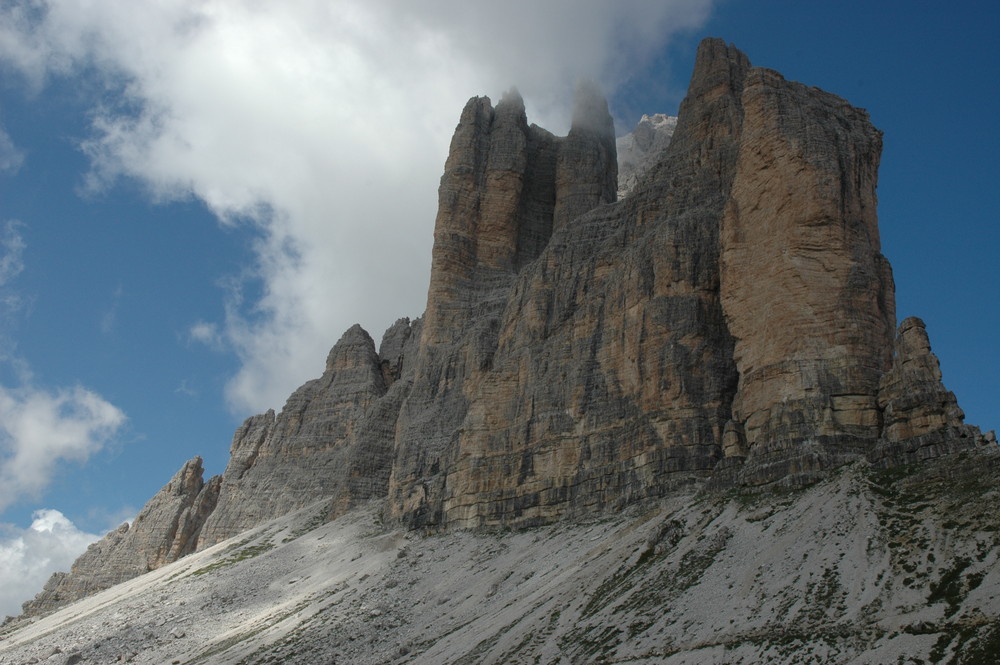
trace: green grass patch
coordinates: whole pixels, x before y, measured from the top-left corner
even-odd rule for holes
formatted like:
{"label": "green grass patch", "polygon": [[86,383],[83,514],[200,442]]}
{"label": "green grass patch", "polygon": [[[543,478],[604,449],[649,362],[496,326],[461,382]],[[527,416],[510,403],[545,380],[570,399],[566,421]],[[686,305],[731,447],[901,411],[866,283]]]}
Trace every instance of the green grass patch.
{"label": "green grass patch", "polygon": [[190,575],[195,576],[200,576],[219,569],[227,567],[246,560],[254,558],[274,548],[275,544],[269,542],[261,544],[245,547],[239,550],[233,555],[212,563],[202,568],[193,571]]}

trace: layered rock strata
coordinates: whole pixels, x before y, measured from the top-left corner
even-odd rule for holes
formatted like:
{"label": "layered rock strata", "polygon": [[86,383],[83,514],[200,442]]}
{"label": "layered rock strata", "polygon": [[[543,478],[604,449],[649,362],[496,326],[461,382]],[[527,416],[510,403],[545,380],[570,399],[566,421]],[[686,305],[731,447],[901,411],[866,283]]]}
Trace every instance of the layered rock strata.
{"label": "layered rock strata", "polygon": [[[423,438],[403,429],[390,487],[390,511],[415,526],[527,525],[550,521],[564,514],[580,514],[619,507],[628,502],[662,495],[677,485],[706,477],[721,456],[720,440],[737,378],[732,362],[732,338],[727,331],[719,297],[718,225],[733,172],[738,108],[729,98],[717,96],[717,81],[695,77],[667,155],[639,189],[617,206],[600,206],[556,228],[540,257],[520,272],[507,293],[490,338],[477,334],[475,323],[467,327],[460,349],[474,348],[488,362],[464,369],[462,418],[444,432],[437,449],[429,449]],[[435,365],[425,346],[418,361]]]}
{"label": "layered rock strata", "polygon": [[234,434],[228,466],[222,475],[218,503],[201,531],[198,547],[203,548],[226,539],[256,525],[328,497],[331,519],[361,502],[385,494],[392,455],[395,413],[398,409],[399,391],[390,389],[405,373],[407,357],[416,340],[409,320],[401,320],[386,333],[380,356],[370,335],[357,325],[348,330],[330,351],[323,376],[304,385],[291,395],[280,413],[269,412],[249,418]]}
{"label": "layered rock strata", "polygon": [[[882,139],[863,112],[830,94],[787,81],[773,71],[752,67],[745,55],[715,39],[701,45],[691,85],[668,148],[627,199],[556,224],[544,251],[505,288],[498,281],[472,317],[451,320],[446,338],[426,338],[420,351],[418,379],[404,409],[390,489],[389,512],[417,527],[537,524],[563,516],[606,510],[663,494],[716,473],[721,484],[808,483],[827,470],[873,453],[883,428],[878,383],[891,364],[894,299],[891,271],[879,251],[874,189]],[[448,214],[447,227],[475,238],[475,216]],[[436,307],[435,283],[445,281],[436,263],[428,308]],[[408,426],[431,413],[434,430]],[[467,141],[469,123],[463,120],[455,135]],[[453,146],[452,160],[470,151]],[[451,190],[447,173],[441,191]]]}
{"label": "layered rock strata", "polygon": [[743,436],[749,465],[743,478],[756,484],[781,478],[797,483],[865,452],[879,436],[881,423],[876,397],[880,377],[889,367],[895,318],[893,281],[888,263],[879,252],[875,191],[882,133],[872,127],[865,112],[832,95],[784,79],[774,71],[754,67],[732,81],[743,116],[734,176],[721,222],[721,293],[729,329],[736,339],[734,360],[741,379],[733,404],[733,419]]}
{"label": "layered rock strata", "polygon": [[752,66],[745,55],[718,39],[701,44],[692,79],[670,139],[650,139],[627,196],[616,203],[617,151],[607,104],[590,85],[580,86],[570,135],[559,138],[527,122],[521,97],[509,92],[494,109],[488,98],[472,98],[462,112],[442,178],[426,314],[421,321],[400,320],[386,332],[378,352],[369,334],[356,325],[332,348],[323,375],[294,392],[281,412],[253,416],[235,434],[225,474],[202,484],[200,461],[173,480],[180,494],[161,492],[144,511],[166,515],[111,534],[47,589],[41,608],[113,583],[104,566],[121,580],[322,499],[331,518],[371,498],[385,498],[384,515],[415,529],[534,525],[608,511],[670,495],[685,486],[801,486],[852,460],[867,459],[880,466],[906,463],[986,444],[977,428],[965,425],[954,396],[944,388],[921,321],[907,318],[894,336],[894,288],[888,263],[880,252],[874,196],[882,138],[865,113],[837,97]]}
{"label": "layered rock strata", "polygon": [[174,476],[145,506],[131,525],[125,523],[88,548],[74,563],[70,572],[54,574],[37,597],[23,605],[24,615],[45,614],[69,603],[165,565],[195,551],[200,531],[206,518],[216,506],[221,479],[217,476],[204,483],[202,459],[197,457],[184,464]]}
{"label": "layered rock strata", "polygon": [[[411,388],[398,417],[396,454],[390,486],[392,514],[410,513],[414,524],[441,524],[442,516],[441,496],[457,451],[458,438],[477,395],[481,378],[491,373],[508,298],[519,274],[538,261],[555,228],[567,227],[571,216],[614,201],[617,170],[613,125],[606,102],[587,84],[577,90],[572,128],[564,139],[527,123],[522,99],[515,92],[508,93],[494,110],[488,98],[473,98],[467,103],[454,136],[439,191],[439,209],[435,225],[435,242],[425,321]],[[429,494],[440,498],[428,502]]]}
{"label": "layered rock strata", "polygon": [[[883,420],[883,433],[874,458],[883,465],[910,463],[939,456],[955,447],[959,441],[976,442],[981,438],[978,428],[964,424],[964,414],[958,405],[955,395],[943,385],[939,361],[931,349],[924,322],[916,317],[909,317],[900,324],[894,343],[891,369],[881,377],[878,393],[878,404]],[[991,431],[990,440],[995,443],[995,436]]]}

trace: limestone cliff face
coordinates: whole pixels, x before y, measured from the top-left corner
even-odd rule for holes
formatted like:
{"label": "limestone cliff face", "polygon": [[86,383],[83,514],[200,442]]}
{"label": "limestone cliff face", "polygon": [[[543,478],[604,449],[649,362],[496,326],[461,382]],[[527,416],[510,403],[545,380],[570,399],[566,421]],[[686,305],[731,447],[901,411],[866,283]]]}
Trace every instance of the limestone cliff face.
{"label": "limestone cliff face", "polygon": [[[389,512],[415,527],[539,524],[561,517],[611,509],[671,492],[676,486],[709,479],[716,485],[806,484],[848,461],[887,454],[881,436],[914,438],[905,428],[928,426],[943,445],[935,454],[979,441],[977,429],[964,429],[939,388],[928,383],[912,406],[879,385],[893,363],[894,292],[890,267],[879,251],[875,190],[882,138],[863,111],[828,93],[787,81],[774,71],[753,67],[744,54],[718,40],[706,40],[699,49],[694,75],[669,145],[622,203],[603,206],[605,130],[571,133],[563,147],[588,136],[588,147],[575,146],[572,161],[557,157],[556,191],[593,193],[590,198],[556,197],[551,236],[536,258],[520,270],[471,278],[460,287],[455,266],[474,276],[488,262],[455,252],[454,237],[470,248],[481,246],[488,202],[467,179],[456,197],[455,165],[495,153],[497,128],[509,114],[489,115],[477,99],[463,113],[444,178],[425,333],[413,389],[403,409],[389,492]],[[527,140],[503,140],[504,155],[518,154],[516,173],[529,163]],[[505,237],[512,238],[534,221],[517,213],[503,216]],[[445,303],[460,303],[462,316],[431,317]],[[583,96],[582,109],[603,108],[589,92]],[[462,210],[449,204],[455,200],[478,203]],[[578,185],[560,179],[571,171]],[[517,207],[509,196],[502,210]]]}
{"label": "limestone cliff face", "polygon": [[878,392],[878,404],[883,417],[883,437],[879,444],[878,455],[883,464],[910,463],[939,456],[955,445],[955,441],[976,441],[979,437],[979,429],[964,424],[964,414],[958,405],[954,394],[943,386],[938,358],[932,353],[924,322],[916,317],[909,317],[900,324],[893,349],[892,368],[881,377]]}
{"label": "limestone cliff face", "polygon": [[431,276],[425,321],[411,389],[402,405],[397,430],[395,461],[390,482],[391,514],[410,514],[415,524],[442,524],[444,486],[458,451],[458,440],[470,408],[479,397],[482,379],[493,375],[494,357],[511,290],[519,275],[534,263],[548,245],[552,233],[577,213],[614,201],[617,169],[613,125],[605,102],[590,85],[580,86],[570,135],[562,139],[527,123],[521,97],[509,92],[494,110],[486,98],[473,98],[466,105],[453,139],[440,186]]}
{"label": "limestone cliff face", "polygon": [[69,576],[53,578],[44,608],[143,572],[323,498],[331,518],[373,498],[384,499],[383,515],[415,529],[534,525],[605,512],[675,494],[680,487],[802,486],[855,459],[882,466],[907,463],[987,444],[977,428],[966,425],[953,395],[945,389],[922,322],[907,318],[895,336],[894,288],[888,262],[880,253],[875,190],[882,138],[863,111],[832,95],[782,78],[720,40],[704,41],[672,135],[655,158],[649,139],[642,167],[631,169],[628,196],[616,202],[616,145],[606,101],[589,85],[579,87],[570,135],[560,138],[527,122],[521,97],[510,91],[495,108],[487,98],[472,98],[461,113],[441,182],[425,318],[399,321],[386,332],[378,352],[369,334],[356,325],[332,348],[323,375],[294,392],[281,412],[253,416],[235,434],[225,474],[202,485],[200,464],[184,469],[150,504],[131,529],[113,533],[79,560]]}
{"label": "limestone cliff face", "polygon": [[[720,439],[737,379],[732,363],[732,340],[725,327],[718,291],[718,224],[732,172],[737,106],[715,95],[716,82],[694,83],[669,151],[651,184],[617,206],[599,206],[557,227],[541,255],[511,283],[488,338],[467,327],[481,358],[488,359],[464,372],[462,418],[444,433],[436,450],[404,431],[390,486],[390,511],[417,526],[524,525],[550,521],[561,515],[593,512],[660,495],[679,484],[706,477],[721,456]],[[717,83],[728,87],[728,76]]]}
{"label": "limestone cliff face", "polygon": [[217,476],[204,483],[201,457],[196,457],[183,465],[170,481],[146,505],[130,526],[127,522],[90,547],[74,563],[69,574],[57,573],[52,576],[41,593],[22,607],[26,616],[45,614],[64,605],[165,565],[195,551],[200,531],[206,518],[215,507],[221,480]]}
{"label": "limestone cliff face", "polygon": [[273,411],[249,418],[237,431],[232,442],[230,462],[222,475],[218,504],[200,532],[198,549],[209,546],[268,520],[313,503],[320,498],[329,497],[331,518],[372,497],[384,495],[391,457],[393,412],[398,409],[398,397],[389,390],[403,373],[412,333],[409,321],[402,320],[389,330],[383,343],[384,356],[377,353],[372,338],[358,325],[347,331],[330,352],[323,375],[297,389],[277,416]]}
{"label": "limestone cliff face", "polygon": [[889,368],[895,319],[893,282],[888,264],[879,252],[875,190],[882,135],[870,125],[867,114],[834,96],[783,79],[777,72],[755,68],[750,71],[738,91],[743,120],[734,178],[722,220],[721,290],[728,327],[736,339],[735,358],[741,381],[733,405],[733,420],[742,430],[748,465],[745,477],[749,482],[800,481],[866,451],[879,436],[881,423],[876,397],[880,376]]}

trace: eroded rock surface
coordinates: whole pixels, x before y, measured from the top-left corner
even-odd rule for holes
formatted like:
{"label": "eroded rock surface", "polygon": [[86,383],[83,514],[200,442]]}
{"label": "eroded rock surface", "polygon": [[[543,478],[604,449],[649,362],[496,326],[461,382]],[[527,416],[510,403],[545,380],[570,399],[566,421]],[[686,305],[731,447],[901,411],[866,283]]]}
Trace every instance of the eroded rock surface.
{"label": "eroded rock surface", "polygon": [[[483,261],[469,254],[456,261],[454,238],[465,238],[464,247],[479,247],[482,198],[454,196],[455,176],[474,172],[454,167],[497,150],[495,142],[475,153],[505,114],[488,117],[480,100],[471,101],[459,126],[445,175],[428,306],[432,333],[425,332],[413,388],[404,405],[389,491],[389,512],[414,527],[528,525],[617,508],[711,478],[716,486],[809,483],[846,462],[876,455],[883,425],[878,384],[892,362],[894,295],[890,268],[880,252],[874,197],[882,137],[865,114],[836,96],[786,80],[774,71],[753,67],[744,54],[718,40],[706,40],[700,47],[692,81],[668,147],[627,198],[612,206],[592,197],[590,210],[561,221],[557,202],[552,234],[536,259],[517,271],[483,273]],[[576,191],[598,190],[603,180],[588,166]],[[530,218],[505,216],[507,238]],[[444,303],[460,305],[448,318],[430,316]],[[600,138],[575,154],[604,154]],[[456,210],[449,202],[475,200],[474,213]],[[527,141],[501,143],[523,155]],[[466,286],[458,284],[456,266],[465,266]],[[583,108],[601,107],[586,95]]]}
{"label": "eroded rock surface", "polygon": [[205,520],[216,505],[221,480],[217,476],[203,482],[202,458],[196,457],[183,465],[174,476],[146,505],[131,525],[125,523],[88,548],[74,563],[69,573],[57,573],[52,576],[41,593],[23,605],[24,616],[44,615],[69,603],[161,567],[195,551],[199,534]]}
{"label": "eroded rock surface", "polygon": [[386,332],[378,352],[369,334],[356,325],[332,349],[322,376],[296,390],[282,410],[251,417],[236,432],[226,473],[201,487],[201,474],[179,473],[175,499],[153,498],[164,525],[114,532],[82,558],[69,576],[52,578],[47,610],[73,596],[58,589],[96,589],[129,577],[318,501],[329,519],[373,498],[385,499],[383,515],[413,530],[536,525],[646,505],[692,489],[807,485],[854,461],[888,467],[993,443],[965,423],[953,395],[945,389],[921,321],[908,318],[894,337],[895,301],[891,270],[879,247],[875,190],[882,139],[865,112],[828,93],[786,80],[771,70],[754,67],[736,47],[711,39],[701,43],[688,92],[668,142],[652,120],[632,136],[645,153],[627,196],[617,202],[618,160],[608,105],[592,86],[580,86],[570,135],[560,138],[527,122],[522,99],[512,90],[495,107],[484,97],[471,98],[461,113],[442,178],[425,318],[398,321]]}
{"label": "eroded rock surface", "polygon": [[480,382],[492,374],[495,353],[511,290],[521,273],[544,253],[554,229],[568,227],[571,216],[614,201],[617,168],[612,121],[603,98],[589,85],[578,89],[572,127],[568,136],[561,139],[527,122],[521,97],[509,92],[494,110],[487,98],[473,98],[466,105],[455,133],[439,191],[439,207],[426,316],[411,389],[402,406],[398,421],[396,455],[389,487],[393,514],[408,514],[415,524],[443,524],[443,502],[451,466],[458,453],[460,431],[477,397]]}
{"label": "eroded rock surface", "polygon": [[878,455],[884,463],[908,463],[939,456],[966,442],[986,443],[978,429],[964,423],[964,414],[958,405],[955,395],[943,385],[939,362],[931,349],[924,322],[916,317],[909,317],[900,324],[895,340],[891,370],[882,376],[879,387],[878,400],[884,423],[883,438],[879,446]]}
{"label": "eroded rock surface", "polygon": [[[392,449],[391,422],[399,400],[390,394],[390,386],[403,375],[408,348],[413,346],[410,322],[402,319],[387,332],[383,347],[385,356],[378,355],[372,338],[358,325],[347,331],[330,352],[323,375],[299,388],[288,400],[279,415],[271,412],[248,419],[233,437],[230,462],[222,476],[218,505],[204,525],[197,547],[204,548],[261,523],[315,502],[319,498],[329,497],[331,518],[372,497],[384,495]],[[386,408],[383,398],[396,408]]]}
{"label": "eroded rock surface", "polygon": [[[483,318],[470,320],[458,348],[485,360],[461,371],[463,409],[432,449],[422,437],[403,431],[390,489],[390,510],[415,526],[525,525],[551,521],[564,514],[585,514],[660,495],[681,484],[706,477],[722,454],[719,444],[736,381],[731,339],[724,323],[718,292],[718,228],[735,156],[736,104],[715,94],[715,84],[696,77],[670,147],[650,185],[616,206],[599,206],[556,229],[542,253],[513,280],[487,336],[479,333]],[[425,355],[429,375],[447,374],[431,355]]]}
{"label": "eroded rock surface", "polygon": [[802,482],[867,450],[880,435],[880,421],[876,395],[880,377],[889,367],[895,318],[893,283],[888,263],[879,252],[875,190],[882,134],[871,126],[866,112],[852,107],[838,97],[786,80],[774,71],[753,67],[740,83],[739,98],[743,119],[734,177],[722,220],[721,291],[729,329],[736,339],[735,360],[741,381],[733,404],[733,419],[742,429],[747,453],[746,482]]}

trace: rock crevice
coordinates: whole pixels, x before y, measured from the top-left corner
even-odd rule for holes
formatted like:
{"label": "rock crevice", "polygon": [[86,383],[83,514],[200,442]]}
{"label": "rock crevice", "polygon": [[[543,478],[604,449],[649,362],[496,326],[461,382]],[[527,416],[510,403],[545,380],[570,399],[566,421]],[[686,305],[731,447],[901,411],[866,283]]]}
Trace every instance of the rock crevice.
{"label": "rock crevice", "polygon": [[411,528],[522,527],[613,511],[672,495],[682,488],[809,484],[854,459],[888,467],[986,444],[978,429],[965,424],[954,395],[946,390],[921,320],[905,319],[896,334],[892,270],[880,252],[875,192],[882,141],[866,112],[829,93],[786,80],[777,72],[752,66],[743,52],[711,38],[700,45],[692,79],[670,137],[641,125],[627,145],[642,145],[642,166],[629,166],[627,196],[618,201],[616,143],[606,101],[590,84],[579,87],[570,135],[561,138],[527,122],[523,100],[512,90],[494,107],[487,97],[470,98],[460,116],[442,178],[425,317],[399,320],[385,333],[380,348],[359,325],[348,330],[332,349],[321,377],[300,387],[282,408],[249,418],[234,435],[229,465],[221,476],[202,483],[201,461],[192,460],[151,500],[133,526],[113,532],[81,557],[70,574],[56,576],[26,612],[41,613],[323,499],[331,519],[371,499],[384,499],[383,515]]}

